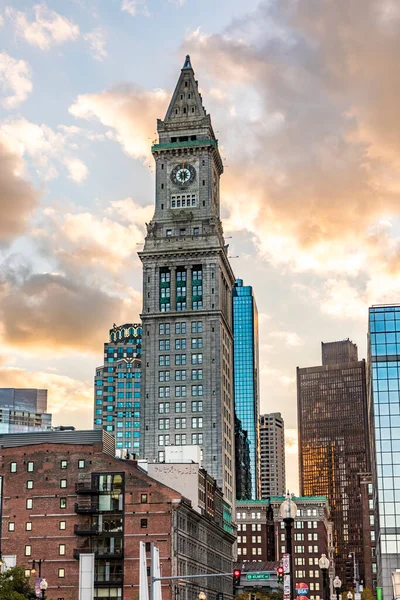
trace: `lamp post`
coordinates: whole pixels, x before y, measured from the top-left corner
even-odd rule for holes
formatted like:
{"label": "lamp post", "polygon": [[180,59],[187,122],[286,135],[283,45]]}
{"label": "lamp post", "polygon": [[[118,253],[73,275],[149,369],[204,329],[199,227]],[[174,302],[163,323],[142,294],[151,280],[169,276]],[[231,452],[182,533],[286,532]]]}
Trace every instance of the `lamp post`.
{"label": "lamp post", "polygon": [[198,599],[201,600],[207,600],[207,597],[205,593],[204,592],[200,592],[198,595]]}
{"label": "lamp post", "polygon": [[48,587],[48,584],[45,578],[43,578],[40,583],[39,586],[42,593],[42,599],[45,600],[45,593]]}
{"label": "lamp post", "polygon": [[347,595],[347,600],[351,600],[353,599],[353,595],[351,591],[349,591]]}
{"label": "lamp post", "polygon": [[292,501],[288,493],[284,501],[280,507],[280,514],[285,524],[286,536],[286,552],[289,556],[290,582],[290,596],[291,600],[294,596],[293,573],[293,563],[292,540],[292,529],[293,525],[297,512],[297,508],[296,504]]}
{"label": "lamp post", "polygon": [[359,592],[358,572],[358,564],[357,564],[355,552],[351,551],[353,552],[349,552],[348,556],[349,558],[353,557],[353,574],[354,588],[356,592]]}
{"label": "lamp post", "polygon": [[45,562],[41,559],[39,560],[33,560],[32,565],[31,573],[34,574],[36,573],[36,565],[38,565],[38,575],[40,579],[41,577],[41,568],[42,562]]}
{"label": "lamp post", "polygon": [[333,585],[335,589],[336,595],[337,600],[339,600],[339,596],[341,587],[342,586],[342,582],[338,576],[336,576],[333,582]]}
{"label": "lamp post", "polygon": [[322,554],[321,557],[318,562],[320,568],[322,572],[323,580],[323,600],[328,600],[327,595],[327,572],[329,568],[330,562],[328,558],[327,558],[325,554]]}

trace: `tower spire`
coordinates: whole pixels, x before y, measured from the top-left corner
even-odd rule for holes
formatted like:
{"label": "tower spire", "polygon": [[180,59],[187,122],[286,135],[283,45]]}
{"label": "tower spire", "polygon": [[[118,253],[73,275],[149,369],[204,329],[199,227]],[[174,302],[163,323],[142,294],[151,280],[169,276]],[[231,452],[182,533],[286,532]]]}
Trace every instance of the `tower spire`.
{"label": "tower spire", "polygon": [[190,55],[186,55],[186,56],[182,71],[183,70],[186,69],[193,69],[191,64]]}

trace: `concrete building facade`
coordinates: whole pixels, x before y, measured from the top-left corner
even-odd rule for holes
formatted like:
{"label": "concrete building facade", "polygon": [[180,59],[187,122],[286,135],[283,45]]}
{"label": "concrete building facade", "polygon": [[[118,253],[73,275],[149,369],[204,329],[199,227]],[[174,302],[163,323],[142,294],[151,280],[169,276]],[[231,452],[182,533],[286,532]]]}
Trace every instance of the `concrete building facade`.
{"label": "concrete building facade", "polygon": [[[138,595],[139,577],[139,541],[145,542],[148,554],[152,541],[159,547],[163,576],[213,572],[232,572],[232,547],[235,540],[210,513],[202,515],[183,494],[150,477],[134,461],[115,458],[115,439],[103,430],[93,431],[71,431],[0,435],[1,541],[1,552],[8,562],[24,566],[29,577],[34,562],[41,560],[41,576],[46,578],[49,586],[45,596],[50,600],[79,600],[79,565],[86,555],[94,552],[94,599],[130,600]],[[201,589],[211,598],[221,591],[228,599],[232,598],[232,577],[189,580],[179,590],[179,600],[196,600]],[[166,582],[163,586],[163,599],[170,600],[177,597],[174,583]]]}
{"label": "concrete building facade", "polygon": [[142,327],[140,323],[129,323],[118,326],[115,324],[109,332],[109,341],[104,344],[103,365],[96,368],[94,384],[94,429],[103,429],[112,435],[116,440],[116,449],[119,456],[130,454],[139,455],[140,445],[141,388]]}
{"label": "concrete building facade", "polygon": [[284,421],[280,413],[261,414],[260,421],[260,461],[261,483],[261,496],[263,500],[273,496],[285,495],[286,472],[285,469],[285,442]]}
{"label": "concrete building facade", "polygon": [[164,120],[157,121],[158,140],[152,148],[156,171],[155,213],[147,228],[144,249],[139,254],[143,267],[143,307],[141,316],[143,325],[143,416],[141,424],[142,458],[163,461],[165,446],[192,444],[201,446],[203,467],[217,480],[227,502],[232,505],[235,499],[233,370],[232,289],[235,280],[228,258],[228,247],[225,243],[220,216],[220,192],[219,181],[223,166],[210,116],[206,113],[190,61],[187,56]]}

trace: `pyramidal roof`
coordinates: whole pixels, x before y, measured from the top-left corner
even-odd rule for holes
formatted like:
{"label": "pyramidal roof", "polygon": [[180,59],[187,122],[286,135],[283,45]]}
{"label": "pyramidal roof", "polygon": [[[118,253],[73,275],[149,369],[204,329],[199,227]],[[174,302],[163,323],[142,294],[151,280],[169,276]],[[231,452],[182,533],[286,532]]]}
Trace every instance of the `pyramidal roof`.
{"label": "pyramidal roof", "polygon": [[164,120],[169,122],[202,118],[207,114],[202,102],[202,97],[198,90],[198,84],[195,78],[189,54],[187,55],[178,81],[167,111]]}

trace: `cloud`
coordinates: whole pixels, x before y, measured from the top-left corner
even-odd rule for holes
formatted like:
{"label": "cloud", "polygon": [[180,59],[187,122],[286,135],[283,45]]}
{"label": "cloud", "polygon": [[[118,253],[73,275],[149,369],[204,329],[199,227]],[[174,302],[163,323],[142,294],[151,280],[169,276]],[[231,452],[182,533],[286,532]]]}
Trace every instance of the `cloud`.
{"label": "cloud", "polygon": [[296,455],[297,457],[298,451],[298,433],[297,429],[291,429],[285,428],[285,449],[286,453]]}
{"label": "cloud", "polygon": [[87,176],[88,170],[82,161],[74,155],[76,147],[71,141],[75,134],[71,131],[63,132],[55,131],[45,124],[37,125],[21,117],[13,119],[9,119],[0,124],[0,134],[13,152],[21,157],[30,157],[39,175],[45,180],[52,180],[58,176],[57,163],[66,167],[69,178],[78,183],[82,182]]}
{"label": "cloud", "polygon": [[24,369],[7,366],[0,366],[0,377],[3,387],[12,387],[48,389],[48,412],[53,413],[53,424],[61,424],[68,425],[80,423],[79,429],[91,429],[93,425],[91,417],[93,412],[88,411],[88,406],[92,406],[93,402],[93,390],[92,383],[77,380],[70,377],[41,371],[36,372],[28,371]]}
{"label": "cloud", "polygon": [[99,61],[103,61],[107,56],[107,52],[105,48],[107,37],[105,30],[101,27],[99,27],[84,35],[84,40],[88,42],[91,53],[94,58]]}
{"label": "cloud", "polygon": [[185,42],[185,51],[190,52],[199,81],[211,90],[208,107],[222,134],[224,156],[228,165],[222,183],[222,191],[228,216],[224,226],[227,231],[244,230],[252,233],[260,258],[279,268],[296,273],[315,272],[319,282],[340,276],[350,280],[360,278],[365,286],[382,272],[400,273],[400,262],[394,249],[399,246],[398,229],[379,231],[373,240],[370,231],[376,224],[399,216],[400,168],[400,127],[397,117],[397,98],[400,92],[400,80],[393,78],[397,61],[397,40],[400,34],[400,18],[393,18],[393,10],[384,11],[379,0],[365,0],[362,19],[355,5],[350,7],[345,0],[325,0],[320,3],[299,3],[294,0],[260,2],[256,10],[233,22],[222,34],[207,34],[198,30],[190,34]]}
{"label": "cloud", "polygon": [[39,202],[39,193],[33,186],[22,177],[23,171],[23,164],[21,158],[16,154],[11,151],[0,136],[0,211],[1,215],[0,222],[0,243],[3,244],[9,242],[16,237],[25,231],[30,217],[37,206]]}
{"label": "cloud", "polygon": [[4,19],[2,15],[0,15],[0,26],[1,28],[4,24]]}
{"label": "cloud", "polygon": [[269,336],[283,341],[287,346],[296,347],[304,345],[304,341],[301,339],[297,333],[288,331],[274,331],[269,333]]}
{"label": "cloud", "polygon": [[51,10],[47,6],[43,1],[41,4],[36,4],[33,8],[34,16],[34,20],[30,22],[25,12],[15,10],[10,6],[6,8],[6,16],[12,21],[16,33],[31,45],[36,46],[43,50],[47,50],[53,46],[61,44],[68,41],[76,40],[79,36],[79,26],[75,24],[65,17]]}
{"label": "cloud", "polygon": [[135,158],[153,161],[151,154],[151,141],[154,137],[154,132],[157,117],[165,113],[169,96],[163,90],[156,90],[152,92],[146,92],[132,86],[121,86],[117,88],[95,94],[80,95],[74,104],[69,108],[69,112],[77,118],[100,121],[104,126],[112,129],[113,136],[122,146],[127,154]]}
{"label": "cloud", "polygon": [[0,52],[0,90],[2,94],[6,94],[1,103],[4,108],[11,109],[17,107],[28,97],[32,90],[31,73],[28,64],[23,60],[17,60],[10,56],[5,52]]}
{"label": "cloud", "polygon": [[110,322],[128,322],[132,318],[137,319],[140,307],[140,294],[126,287],[123,295],[121,287],[115,286],[116,295],[111,295],[102,289],[98,281],[66,276],[60,273],[49,273],[15,272],[5,264],[2,268],[0,283],[0,309],[1,337],[3,345],[33,352],[38,351],[59,354],[73,350],[99,352],[104,341],[104,332]]}
{"label": "cloud", "polygon": [[146,0],[123,0],[121,6],[121,10],[127,12],[132,16],[136,16],[140,14],[147,17],[150,16]]}
{"label": "cloud", "polygon": [[62,213],[55,209],[45,209],[46,220],[42,231],[36,232],[37,236],[47,238],[51,230],[54,242],[53,251],[58,260],[71,272],[76,272],[77,265],[93,268],[97,267],[118,275],[128,260],[132,260],[138,250],[138,244],[144,240],[145,234],[144,222],[150,220],[154,212],[154,205],[143,207],[139,206],[133,202],[132,198],[126,198],[119,201],[112,201],[102,215],[95,215],[88,212]]}

